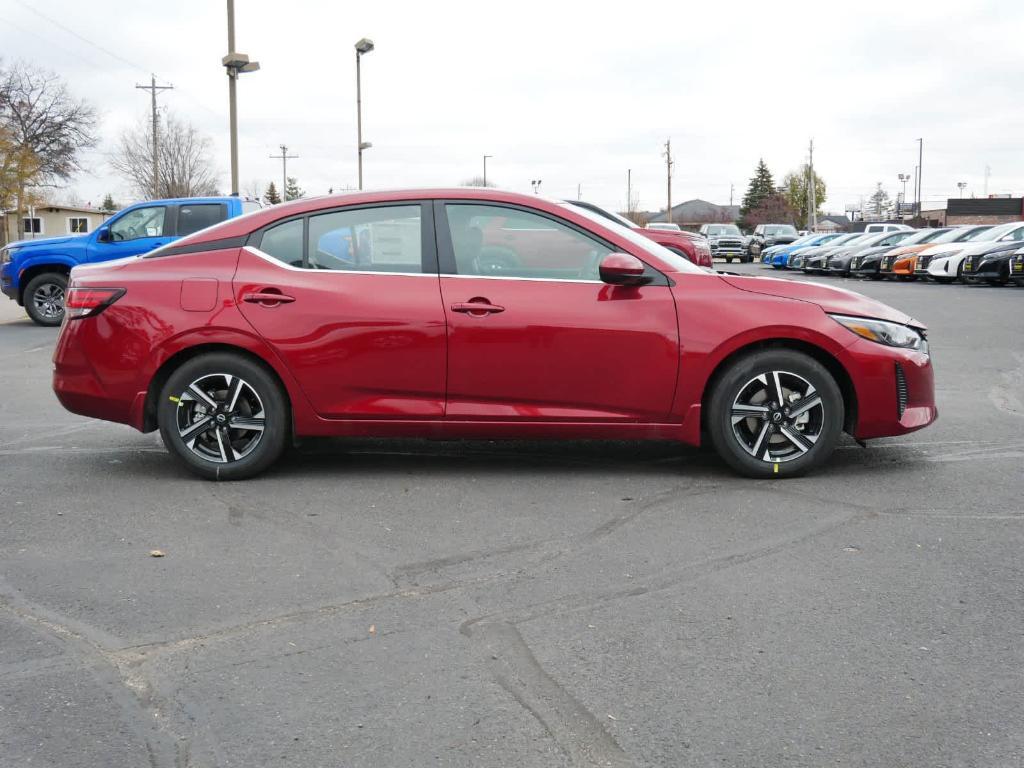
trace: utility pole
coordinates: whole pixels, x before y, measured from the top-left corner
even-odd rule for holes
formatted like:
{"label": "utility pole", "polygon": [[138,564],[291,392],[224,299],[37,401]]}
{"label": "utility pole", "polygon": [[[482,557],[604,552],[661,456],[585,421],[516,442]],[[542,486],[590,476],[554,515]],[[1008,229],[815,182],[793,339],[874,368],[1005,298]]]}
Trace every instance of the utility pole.
{"label": "utility pole", "polygon": [[816,210],[817,205],[816,196],[816,190],[814,169],[813,162],[813,139],[811,139],[809,146],[808,202],[809,208],[809,214],[808,223],[812,232],[816,230],[817,223]]}
{"label": "utility pole", "polygon": [[923,187],[922,183],[923,169],[923,138],[918,138],[919,148],[918,179],[917,185],[918,191],[918,197],[917,214],[919,218],[921,215],[921,204],[923,197]]}
{"label": "utility pole", "polygon": [[918,171],[919,167],[915,165],[914,174],[914,209],[913,213],[915,217],[917,215],[918,201],[919,197],[918,190],[919,176]]}
{"label": "utility pole", "polygon": [[582,199],[582,187],[581,183],[578,183],[577,195],[577,199],[580,200]]}
{"label": "utility pole", "polygon": [[631,174],[631,169],[627,169],[627,204],[626,209],[627,213],[632,213],[632,197]]}
{"label": "utility pole", "polygon": [[733,205],[734,195],[734,183],[730,183],[730,194],[729,203],[730,209]]}
{"label": "utility pole", "polygon": [[493,155],[483,154],[483,185],[486,189],[487,185],[487,161],[489,158],[493,158]]}
{"label": "utility pole", "polygon": [[665,144],[665,149],[664,156],[666,159],[667,185],[667,198],[666,221],[672,224],[672,170],[673,162],[671,152],[671,142],[669,138]]}
{"label": "utility pole", "polygon": [[239,191],[237,116],[236,85],[239,74],[258,71],[260,67],[258,62],[250,61],[248,55],[237,52],[235,46],[234,0],[227,0],[228,44],[228,54],[222,58],[222,64],[225,68],[229,81],[229,120],[230,142],[231,178],[231,195],[237,196]]}
{"label": "utility pole", "polygon": [[152,199],[160,199],[159,170],[158,118],[157,101],[158,91],[174,89],[172,85],[162,86],[156,86],[155,75],[151,75],[151,84],[147,86],[136,84],[135,88],[150,91],[151,95],[152,117]]}
{"label": "utility pole", "polygon": [[288,154],[288,147],[284,144],[280,144],[281,154],[276,156],[272,155],[268,157],[272,159],[282,159],[282,179],[281,198],[282,202],[287,201],[286,193],[287,183],[287,159],[297,159],[300,156]]}
{"label": "utility pole", "polygon": [[990,166],[986,165],[984,173],[984,197],[987,198],[988,197],[989,183],[989,179],[991,174],[991,170]]}

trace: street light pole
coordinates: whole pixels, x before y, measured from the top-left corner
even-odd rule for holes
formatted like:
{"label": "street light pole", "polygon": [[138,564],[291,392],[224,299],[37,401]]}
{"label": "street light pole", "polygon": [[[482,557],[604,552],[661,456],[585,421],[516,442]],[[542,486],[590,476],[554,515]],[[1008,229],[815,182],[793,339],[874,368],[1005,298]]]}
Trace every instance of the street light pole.
{"label": "street light pole", "polygon": [[967,185],[967,183],[962,181],[957,183],[957,185],[959,189],[959,196],[962,200],[963,196],[963,192],[965,188]]}
{"label": "street light pole", "polygon": [[489,158],[493,158],[493,155],[483,154],[483,186],[487,188],[487,161]]}
{"label": "street light pole", "polygon": [[373,146],[371,142],[363,142],[361,124],[361,56],[374,50],[374,43],[367,38],[363,38],[355,43],[356,59],[357,99],[357,138],[358,160],[358,189],[363,190],[363,151]]}
{"label": "street light pole", "polygon": [[921,205],[923,198],[923,188],[922,184],[923,170],[923,138],[918,138],[919,148],[918,179],[917,183],[918,195],[917,214],[919,218],[921,214]]}
{"label": "street light pole", "polygon": [[239,74],[258,71],[260,67],[259,62],[251,62],[246,54],[235,52],[234,6],[234,0],[227,0],[228,42],[228,54],[222,58],[222,63],[229,78],[229,115],[230,137],[231,181],[231,195],[237,196],[239,192],[239,186],[237,120],[236,84]]}

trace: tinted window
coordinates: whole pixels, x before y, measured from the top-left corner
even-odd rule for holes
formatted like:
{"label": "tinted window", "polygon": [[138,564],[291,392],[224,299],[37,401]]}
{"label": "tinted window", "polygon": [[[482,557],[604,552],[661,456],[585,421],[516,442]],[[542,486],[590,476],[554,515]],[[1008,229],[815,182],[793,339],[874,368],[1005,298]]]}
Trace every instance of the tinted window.
{"label": "tinted window", "polygon": [[469,275],[576,280],[599,280],[599,264],[611,249],[570,227],[543,216],[515,209],[483,205],[447,204],[446,211],[458,274]]}
{"label": "tinted window", "polygon": [[411,273],[422,273],[421,205],[414,204],[339,211],[310,217],[309,232],[308,267],[316,269]]}
{"label": "tinted window", "polygon": [[303,222],[300,218],[271,227],[264,232],[259,247],[261,251],[290,266],[299,267],[303,266]]}
{"label": "tinted window", "polygon": [[219,204],[202,204],[182,205],[179,209],[177,229],[180,236],[186,236],[226,219],[226,206]]}
{"label": "tinted window", "polygon": [[118,242],[150,237],[161,237],[164,233],[164,224],[166,208],[162,206],[137,208],[122,216],[110,225],[109,229],[112,241]]}

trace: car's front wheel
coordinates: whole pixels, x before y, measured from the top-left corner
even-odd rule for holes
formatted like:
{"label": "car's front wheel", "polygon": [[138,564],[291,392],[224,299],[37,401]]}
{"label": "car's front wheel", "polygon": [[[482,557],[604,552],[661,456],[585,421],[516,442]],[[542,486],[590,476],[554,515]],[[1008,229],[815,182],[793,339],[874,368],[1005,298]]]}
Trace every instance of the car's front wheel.
{"label": "car's front wheel", "polygon": [[65,311],[65,297],[68,281],[67,276],[61,273],[51,272],[38,275],[28,282],[24,294],[24,304],[26,312],[36,324],[44,326],[59,326],[63,320]]}
{"label": "car's front wheel", "polygon": [[207,479],[234,480],[251,477],[267,469],[283,452],[290,428],[290,417],[287,399],[276,379],[261,365],[240,355],[228,353],[209,353],[190,359],[173,372],[162,389],[157,409],[159,427],[164,445],[194,473]]}
{"label": "car's front wheel", "polygon": [[754,478],[775,478],[801,475],[819,466],[831,455],[842,431],[844,418],[844,405],[841,391],[827,369],[808,355],[790,350],[776,349],[752,353],[733,362],[719,377],[709,400],[706,423],[712,443],[723,459],[739,473]]}

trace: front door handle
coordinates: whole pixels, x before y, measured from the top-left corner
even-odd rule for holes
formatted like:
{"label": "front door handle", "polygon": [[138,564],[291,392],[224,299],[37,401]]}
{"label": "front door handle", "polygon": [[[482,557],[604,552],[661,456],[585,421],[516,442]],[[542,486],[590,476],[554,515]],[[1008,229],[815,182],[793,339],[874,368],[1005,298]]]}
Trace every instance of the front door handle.
{"label": "front door handle", "polygon": [[244,302],[264,305],[265,306],[274,306],[278,304],[290,303],[295,301],[294,297],[283,294],[279,292],[269,291],[256,292],[243,294],[242,299]]}
{"label": "front door handle", "polygon": [[486,314],[504,312],[505,308],[501,306],[492,304],[485,300],[475,300],[470,302],[456,303],[451,306],[452,311],[482,316]]}

